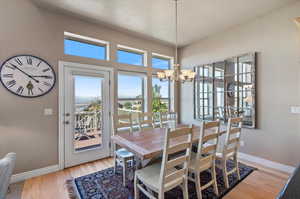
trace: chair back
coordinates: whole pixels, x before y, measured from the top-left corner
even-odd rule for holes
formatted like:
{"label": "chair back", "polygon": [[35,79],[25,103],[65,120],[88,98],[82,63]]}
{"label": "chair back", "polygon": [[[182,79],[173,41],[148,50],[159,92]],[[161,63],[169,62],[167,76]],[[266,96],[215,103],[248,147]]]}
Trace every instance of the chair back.
{"label": "chair back", "polygon": [[174,122],[176,126],[177,122],[177,113],[175,112],[161,112],[159,113],[159,117],[160,127],[163,128],[166,124],[167,126],[168,122]]}
{"label": "chair back", "polygon": [[139,130],[145,130],[155,128],[153,118],[153,114],[151,113],[145,113],[141,112],[143,113],[138,113],[138,120]]}
{"label": "chair back", "polygon": [[223,151],[223,157],[227,157],[226,158],[236,155],[238,151],[240,145],[240,141],[242,126],[242,122],[243,118],[241,117],[238,117],[234,118],[230,118],[228,122],[226,136]]}
{"label": "chair back", "polygon": [[218,143],[219,138],[220,122],[218,121],[213,121],[211,122],[202,122],[201,128],[200,129],[200,133],[198,145],[197,155],[196,157],[198,168],[200,168],[200,166],[210,165],[215,161]]}
{"label": "chair back", "polygon": [[131,114],[125,114],[121,115],[115,115],[113,118],[114,134],[115,135],[119,133],[128,132],[132,133],[132,119]]}
{"label": "chair back", "polygon": [[5,199],[9,184],[10,184],[10,179],[14,169],[15,165],[16,158],[16,154],[14,153],[8,153],[4,158],[0,160],[0,199]]}
{"label": "chair back", "polygon": [[[192,128],[180,128],[182,129],[177,129],[171,132],[170,129],[166,129],[165,136],[164,148],[162,162],[160,177],[160,183],[161,189],[165,190],[169,190],[182,183],[187,178],[188,172],[188,164],[190,160],[192,141]],[[176,170],[175,167],[181,168]]]}

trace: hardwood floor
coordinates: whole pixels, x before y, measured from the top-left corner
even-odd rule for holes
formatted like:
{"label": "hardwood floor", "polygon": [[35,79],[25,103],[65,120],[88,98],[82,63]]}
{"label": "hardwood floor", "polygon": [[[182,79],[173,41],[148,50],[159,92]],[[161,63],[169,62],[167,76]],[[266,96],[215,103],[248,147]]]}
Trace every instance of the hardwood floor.
{"label": "hardwood floor", "polygon": [[[33,178],[25,181],[25,182],[22,194],[22,199],[69,199],[68,194],[65,187],[65,181],[73,177],[77,177],[98,171],[113,166],[113,159],[111,158],[101,160],[97,161],[70,168],[43,176]],[[265,168],[258,165],[253,165],[260,169],[257,171],[255,171],[251,174],[243,181],[224,197],[224,199],[274,199],[285,184],[288,177],[286,174]]]}

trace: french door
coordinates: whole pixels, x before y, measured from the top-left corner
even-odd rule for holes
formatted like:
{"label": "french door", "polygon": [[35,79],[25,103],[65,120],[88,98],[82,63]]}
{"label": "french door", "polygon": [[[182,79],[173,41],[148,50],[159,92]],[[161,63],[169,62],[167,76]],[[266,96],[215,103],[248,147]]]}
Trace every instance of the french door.
{"label": "french door", "polygon": [[110,122],[110,118],[109,114],[110,110],[110,83],[109,85],[110,74],[108,71],[97,69],[94,67],[90,68],[85,65],[84,67],[79,65],[80,66],[64,66],[64,147],[65,167],[68,167],[95,160],[109,156]]}

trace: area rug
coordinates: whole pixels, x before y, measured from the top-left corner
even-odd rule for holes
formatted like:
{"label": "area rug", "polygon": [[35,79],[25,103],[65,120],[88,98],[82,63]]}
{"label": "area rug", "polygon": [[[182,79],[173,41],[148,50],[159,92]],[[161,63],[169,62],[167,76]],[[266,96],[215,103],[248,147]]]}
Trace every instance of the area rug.
{"label": "area rug", "polygon": [[[133,181],[129,181],[126,187],[123,186],[122,179],[122,169],[123,168],[119,167],[115,175],[113,168],[109,168],[98,172],[83,176],[73,179],[67,180],[67,186],[69,193],[70,199],[134,199],[133,188],[134,186]],[[226,189],[223,180],[222,171],[216,167],[218,186],[219,192],[219,196],[215,196],[212,186],[202,192],[202,199],[219,199],[221,198],[250,174],[257,169],[246,165],[241,163],[240,162],[239,167],[241,178],[241,180],[238,180],[236,174],[229,175],[229,181],[230,185],[229,189]],[[178,187],[164,194],[166,199],[183,199],[181,187]],[[193,199],[197,199],[197,196],[194,182],[189,182],[188,186],[189,192],[189,198]],[[201,183],[209,182],[211,178],[209,172],[201,172]],[[228,165],[229,171],[233,166],[233,162],[228,161]],[[147,197],[141,193],[140,199],[146,199]]]}

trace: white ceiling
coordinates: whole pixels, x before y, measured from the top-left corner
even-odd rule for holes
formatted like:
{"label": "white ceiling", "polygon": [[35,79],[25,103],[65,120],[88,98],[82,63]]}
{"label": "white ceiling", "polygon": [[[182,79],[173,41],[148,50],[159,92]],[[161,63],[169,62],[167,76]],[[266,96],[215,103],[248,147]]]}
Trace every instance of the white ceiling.
{"label": "white ceiling", "polygon": [[[175,28],[174,23],[174,6],[175,4],[173,0],[32,0],[41,6],[50,9],[76,16],[89,20],[91,20],[111,26],[116,29],[138,34],[170,43],[174,43],[175,38],[174,33]],[[212,34],[225,30],[233,26],[244,23],[259,16],[263,15],[273,10],[281,7],[297,0],[179,0],[179,41],[180,45],[186,45]]]}

